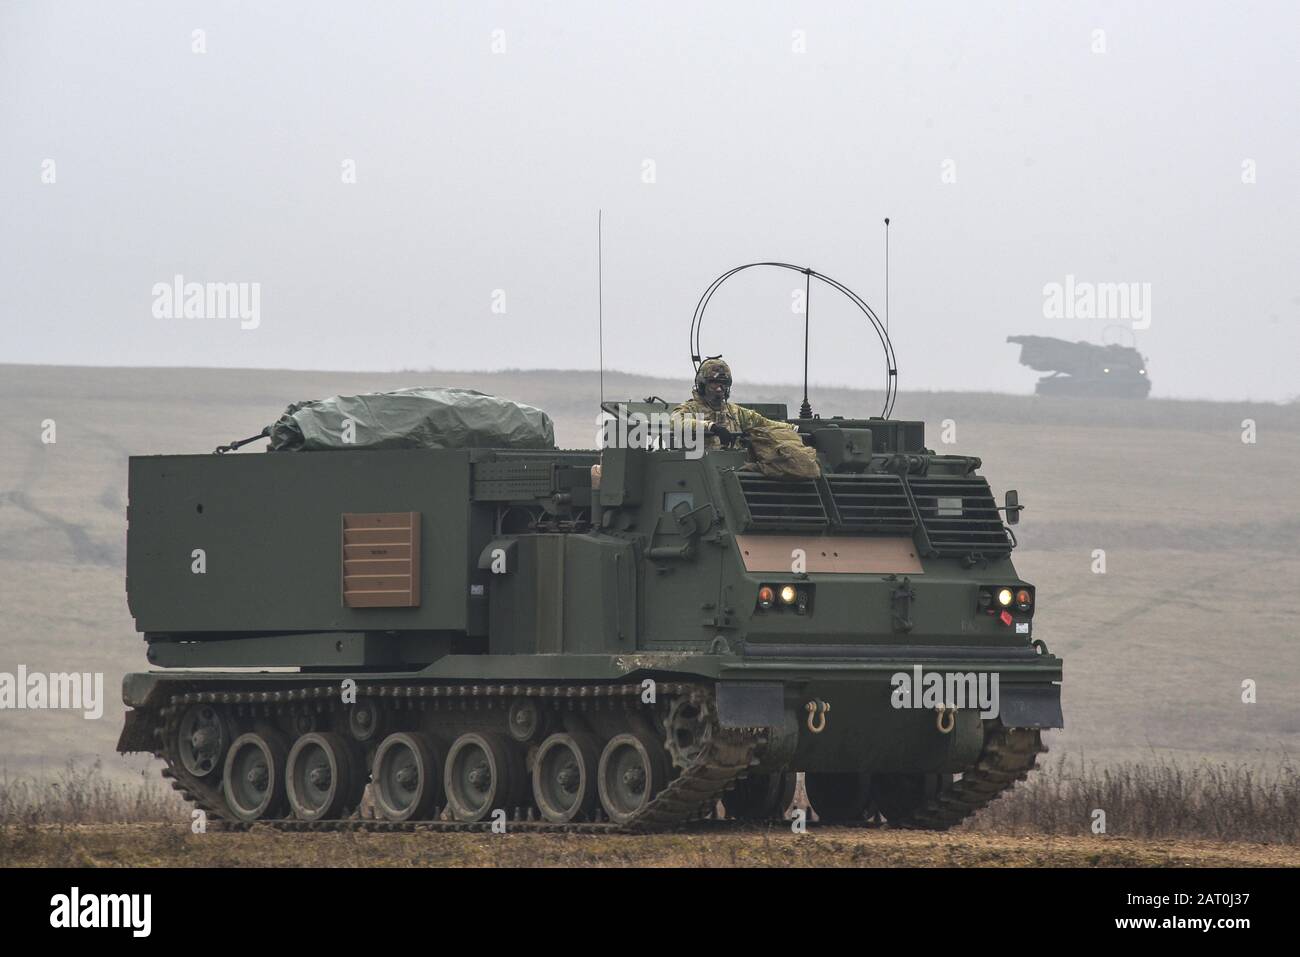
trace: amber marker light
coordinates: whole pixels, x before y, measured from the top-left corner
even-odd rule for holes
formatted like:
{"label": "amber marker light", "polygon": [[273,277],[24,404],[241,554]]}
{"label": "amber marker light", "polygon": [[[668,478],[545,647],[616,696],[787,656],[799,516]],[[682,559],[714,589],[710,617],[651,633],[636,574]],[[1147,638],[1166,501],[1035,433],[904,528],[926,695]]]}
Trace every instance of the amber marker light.
{"label": "amber marker light", "polygon": [[772,607],[775,597],[773,589],[769,586],[761,586],[758,592],[758,604],[760,608],[767,609]]}

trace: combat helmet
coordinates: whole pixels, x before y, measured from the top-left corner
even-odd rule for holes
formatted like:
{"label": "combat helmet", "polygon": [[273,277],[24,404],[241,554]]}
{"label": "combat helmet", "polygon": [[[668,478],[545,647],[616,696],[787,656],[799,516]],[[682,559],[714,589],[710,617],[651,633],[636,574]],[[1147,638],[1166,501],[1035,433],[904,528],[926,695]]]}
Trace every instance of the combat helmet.
{"label": "combat helmet", "polygon": [[724,400],[729,400],[732,381],[732,375],[729,365],[719,357],[713,357],[703,361],[697,370],[695,381],[695,392],[701,399],[705,398],[707,383],[711,381],[722,381],[724,385]]}

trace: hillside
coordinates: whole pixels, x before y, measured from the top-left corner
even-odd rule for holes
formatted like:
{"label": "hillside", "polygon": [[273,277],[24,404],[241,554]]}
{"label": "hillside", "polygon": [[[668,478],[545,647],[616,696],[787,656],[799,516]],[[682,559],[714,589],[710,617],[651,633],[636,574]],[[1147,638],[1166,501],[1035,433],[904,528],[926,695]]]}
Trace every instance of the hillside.
{"label": "hillside", "polygon": [[[929,446],[979,456],[996,493],[1017,487],[1026,506],[1016,561],[1021,573],[1039,587],[1038,633],[1066,662],[1064,704],[1068,727],[1051,741],[1054,752],[1120,759],[1149,754],[1255,762],[1272,761],[1300,741],[1300,656],[1296,650],[1300,589],[1300,417],[1297,406],[1168,401],[1085,403],[993,394],[903,393],[894,416],[927,419]],[[540,406],[554,415],[561,446],[590,447],[595,434],[595,372],[535,371],[388,374],[206,369],[103,369],[0,365],[0,537],[0,671],[103,671],[106,702],[103,719],[91,722],[71,713],[0,711],[0,765],[13,774],[53,770],[69,759],[103,758],[106,769],[124,773],[129,765],[112,753],[123,712],[117,696],[122,673],[144,667],[143,648],[127,610],[123,589],[127,454],[203,451],[256,432],[291,402],[338,393],[389,389],[420,384],[472,387]],[[686,397],[688,383],[606,373],[605,395]],[[878,394],[817,389],[812,402],[824,413],[875,414]],[[796,388],[739,385],[738,400],[799,402]],[[1258,682],[1258,704],[1241,703],[1242,680]],[[940,445],[940,422],[953,419],[957,441]],[[1256,421],[1257,442],[1242,443],[1242,420]],[[41,444],[43,421],[55,420],[57,442]],[[1106,574],[1092,573],[1094,549],[1106,551]]]}

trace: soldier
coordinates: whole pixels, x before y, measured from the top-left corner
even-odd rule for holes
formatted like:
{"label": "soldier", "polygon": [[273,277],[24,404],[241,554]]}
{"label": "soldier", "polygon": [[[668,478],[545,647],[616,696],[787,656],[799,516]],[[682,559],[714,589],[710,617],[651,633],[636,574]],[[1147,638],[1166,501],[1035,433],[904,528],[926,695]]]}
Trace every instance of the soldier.
{"label": "soldier", "polygon": [[758,413],[728,401],[732,382],[731,371],[727,363],[718,358],[710,358],[701,363],[697,371],[693,397],[672,409],[671,417],[698,420],[706,424],[705,449],[718,449],[724,444],[733,444],[739,433],[746,432],[755,427],[794,430],[794,426],[766,418]]}

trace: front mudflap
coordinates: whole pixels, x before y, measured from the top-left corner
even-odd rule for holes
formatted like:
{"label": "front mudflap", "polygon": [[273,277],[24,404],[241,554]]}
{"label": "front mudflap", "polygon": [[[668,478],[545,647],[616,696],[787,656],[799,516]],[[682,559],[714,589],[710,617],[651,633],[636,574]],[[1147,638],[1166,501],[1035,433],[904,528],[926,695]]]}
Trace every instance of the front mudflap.
{"label": "front mudflap", "polygon": [[784,721],[785,705],[783,684],[777,682],[718,682],[716,686],[716,697],[721,727],[779,727]]}
{"label": "front mudflap", "polygon": [[766,728],[767,743],[760,753],[758,770],[785,770],[793,759],[798,745],[800,728],[794,709],[786,700],[785,688],[780,682],[717,682],[715,688],[719,722],[721,728]]}
{"label": "front mudflap", "polygon": [[1014,685],[1003,685],[1000,690],[999,717],[1003,727],[1014,728],[1060,729],[1064,727],[1059,684],[1027,685]]}

